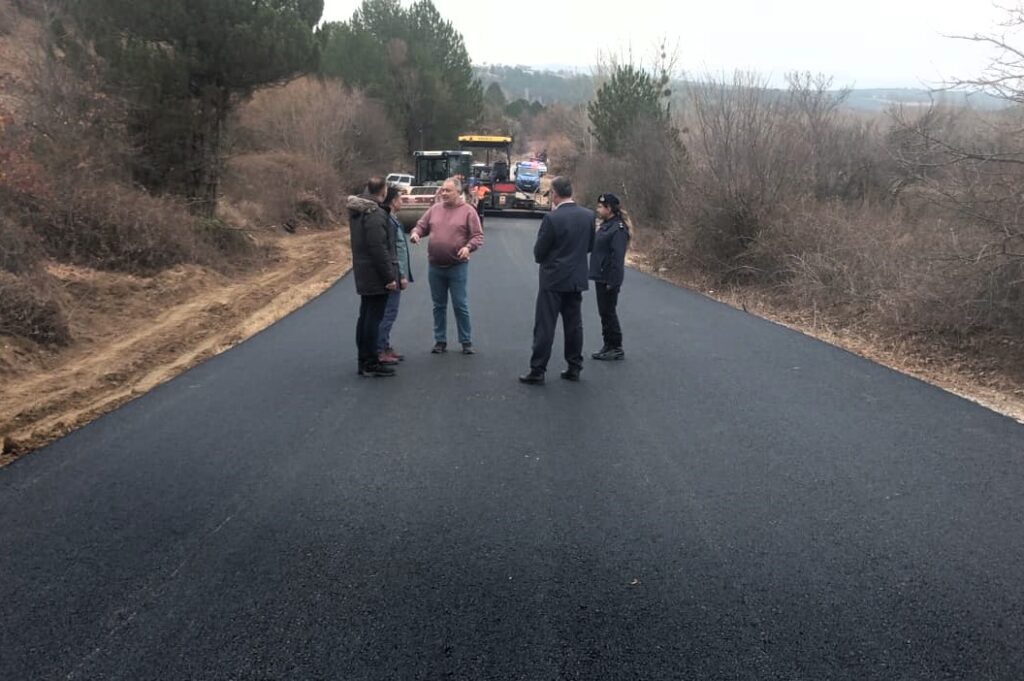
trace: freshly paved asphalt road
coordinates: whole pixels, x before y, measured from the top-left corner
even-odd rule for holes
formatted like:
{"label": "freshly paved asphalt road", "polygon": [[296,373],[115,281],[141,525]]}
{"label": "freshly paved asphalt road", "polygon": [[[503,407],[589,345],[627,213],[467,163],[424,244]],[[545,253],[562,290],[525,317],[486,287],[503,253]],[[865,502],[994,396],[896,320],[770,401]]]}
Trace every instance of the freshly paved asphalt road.
{"label": "freshly paved asphalt road", "polygon": [[[471,300],[478,356],[431,356],[430,314],[422,246],[418,248],[417,281],[403,301],[395,344],[409,356],[394,380],[356,377],[353,336],[357,298],[347,277],[321,298],[265,332],[62,441],[0,471],[0,679],[424,679],[492,680],[823,679],[1024,679],[1024,426],[814,340],[630,271],[621,301],[628,359],[611,365],[588,361],[580,384],[561,382],[554,364],[545,387],[522,386],[515,377],[527,367],[537,275],[529,254],[537,222],[488,220],[486,245],[472,261]],[[600,344],[593,293],[584,298],[588,351]]]}

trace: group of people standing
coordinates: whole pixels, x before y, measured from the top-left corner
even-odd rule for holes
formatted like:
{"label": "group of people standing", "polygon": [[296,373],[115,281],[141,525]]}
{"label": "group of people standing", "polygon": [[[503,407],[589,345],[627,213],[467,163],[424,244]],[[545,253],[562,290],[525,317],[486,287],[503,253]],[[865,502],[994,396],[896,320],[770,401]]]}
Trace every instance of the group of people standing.
{"label": "group of people standing", "polygon": [[[433,305],[434,355],[447,352],[447,312],[449,296],[455,313],[458,338],[462,354],[475,354],[468,303],[469,259],[483,244],[483,231],[476,207],[464,195],[459,178],[447,179],[439,190],[439,200],[430,207],[407,236],[397,216],[404,196],[380,177],[371,177],[362,195],[348,197],[354,280],[361,302],[356,334],[359,376],[380,377],[395,376],[394,366],[404,359],[390,344],[390,334],[398,313],[401,294],[413,280],[409,245],[428,237],[428,277]],[[617,314],[618,294],[623,281],[630,230],[618,197],[609,193],[600,195],[596,212],[602,223],[595,229],[595,212],[574,203],[570,179],[558,176],[551,181],[551,211],[543,218],[533,252],[540,272],[530,370],[519,379],[521,383],[543,385],[559,315],[562,319],[567,367],[560,377],[577,382],[583,367],[582,294],[594,280],[604,342],[603,347],[591,356],[598,360],[623,360],[622,333]]]}

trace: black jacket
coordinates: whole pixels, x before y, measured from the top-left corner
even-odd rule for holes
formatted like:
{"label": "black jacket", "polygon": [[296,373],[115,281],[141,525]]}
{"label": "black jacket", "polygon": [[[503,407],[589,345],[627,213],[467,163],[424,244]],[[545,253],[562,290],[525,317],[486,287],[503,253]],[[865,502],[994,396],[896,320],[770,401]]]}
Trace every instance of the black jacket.
{"label": "black jacket", "polygon": [[399,271],[395,235],[390,223],[388,213],[369,195],[349,196],[347,204],[350,217],[350,231],[353,271],[357,293],[361,295],[373,295],[388,294],[387,284],[399,280]]}
{"label": "black jacket", "polygon": [[539,282],[541,290],[560,292],[580,292],[588,289],[588,270],[587,255],[593,248],[595,215],[590,209],[572,203],[561,205],[543,217],[534,248],[535,261],[539,264]]}
{"label": "black jacket", "polygon": [[623,282],[625,263],[625,257],[630,237],[627,227],[620,218],[614,217],[601,224],[596,233],[593,250],[590,259],[590,266],[589,277],[596,282],[603,283],[612,288],[620,288]]}

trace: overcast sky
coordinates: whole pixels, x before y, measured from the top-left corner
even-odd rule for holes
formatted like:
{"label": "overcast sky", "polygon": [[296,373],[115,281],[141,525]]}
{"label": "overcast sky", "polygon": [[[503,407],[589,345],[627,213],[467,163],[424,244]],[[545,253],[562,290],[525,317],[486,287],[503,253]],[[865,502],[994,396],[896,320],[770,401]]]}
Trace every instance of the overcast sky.
{"label": "overcast sky", "polygon": [[[622,52],[632,46],[634,54],[647,58],[661,35],[678,42],[682,68],[691,72],[752,69],[777,78],[791,69],[823,72],[835,77],[837,84],[861,87],[915,87],[953,77],[977,75],[991,53],[973,44],[946,38],[942,35],[996,31],[1002,14],[989,0],[703,0],[604,2],[565,0],[557,2],[434,0],[439,10],[462,34],[475,64],[567,65],[585,68],[595,63],[598,50]],[[360,4],[359,0],[325,0],[325,20],[346,20]]]}

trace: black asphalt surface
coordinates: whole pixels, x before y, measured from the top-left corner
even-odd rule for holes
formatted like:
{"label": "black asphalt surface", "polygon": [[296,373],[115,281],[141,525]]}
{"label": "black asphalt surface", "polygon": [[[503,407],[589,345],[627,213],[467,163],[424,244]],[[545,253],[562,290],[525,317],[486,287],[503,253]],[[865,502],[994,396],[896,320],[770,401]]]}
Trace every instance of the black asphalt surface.
{"label": "black asphalt surface", "polygon": [[[485,247],[472,260],[470,298],[478,356],[428,354],[432,341],[423,245],[417,247],[416,282],[403,299],[394,344],[408,356],[395,379],[363,379],[356,376],[354,329],[358,301],[349,278],[269,330],[59,442],[0,471],[0,680],[46,679],[643,680],[651,679],[1024,680],[1024,427],[983,408],[829,346],[636,272],[628,272],[621,302],[627,360],[609,364],[587,361],[580,384],[561,381],[553,364],[545,387],[522,386],[515,378],[528,367],[536,275],[530,252],[538,222],[487,219]],[[601,344],[593,292],[584,300],[588,352]]]}

